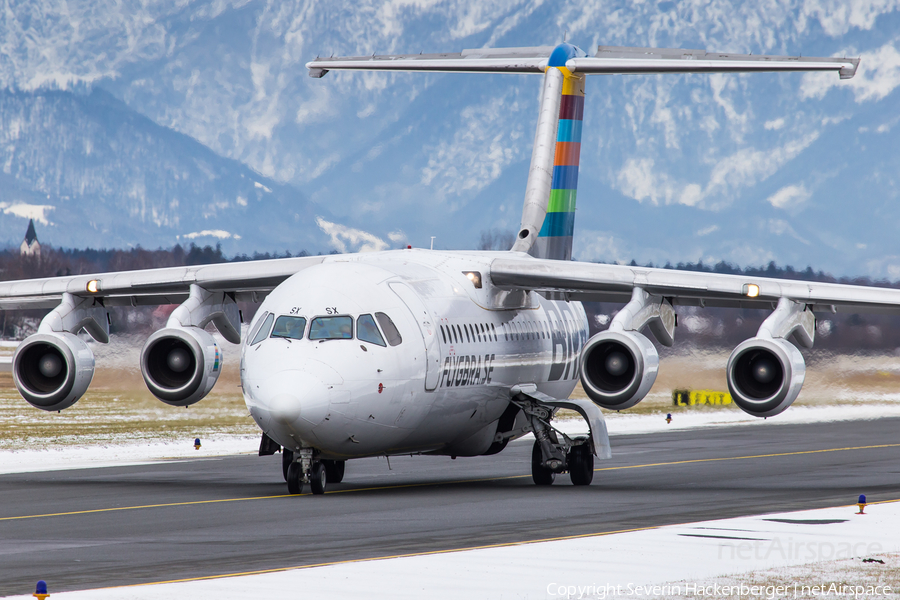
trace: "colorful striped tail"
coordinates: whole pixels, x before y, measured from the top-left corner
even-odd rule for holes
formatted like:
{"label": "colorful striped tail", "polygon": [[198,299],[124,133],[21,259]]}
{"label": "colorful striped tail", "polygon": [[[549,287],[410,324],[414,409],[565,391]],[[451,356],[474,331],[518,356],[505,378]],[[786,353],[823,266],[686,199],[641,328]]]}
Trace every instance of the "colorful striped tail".
{"label": "colorful striped tail", "polygon": [[[565,66],[568,59],[583,53],[571,44],[561,44],[555,48],[548,62],[548,71],[555,69],[560,73],[553,78],[558,81],[561,75],[561,86],[556,87],[559,100],[558,117],[555,130],[555,151],[552,164],[552,176],[547,196],[546,186],[541,193],[543,197],[543,210],[538,213],[523,214],[523,232],[528,221],[539,227],[536,231],[537,235],[527,252],[537,258],[572,260],[572,250],[584,103],[585,75],[573,73]],[[533,157],[532,170],[537,166]],[[545,86],[553,85],[547,79]],[[530,212],[528,208],[526,198],[526,213]],[[535,217],[543,219],[534,222]],[[538,137],[542,134],[539,128]]]}

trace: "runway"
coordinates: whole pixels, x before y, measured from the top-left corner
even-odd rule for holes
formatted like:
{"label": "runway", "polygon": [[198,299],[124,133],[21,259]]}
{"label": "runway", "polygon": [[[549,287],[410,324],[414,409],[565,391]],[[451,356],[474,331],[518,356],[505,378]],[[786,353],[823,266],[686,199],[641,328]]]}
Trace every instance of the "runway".
{"label": "runway", "polygon": [[598,462],[593,485],[583,488],[572,487],[564,475],[550,488],[537,488],[530,482],[530,443],[512,443],[501,455],[454,460],[444,457],[397,457],[390,460],[371,459],[349,462],[344,483],[331,486],[325,496],[286,497],[279,457],[248,456],[163,462],[152,465],[6,475],[0,477],[0,595],[31,592],[35,581],[44,578],[60,591],[261,571],[269,569],[632,529],[734,516],[852,504],[861,492],[872,501],[900,499],[900,418],[807,425],[767,425],[613,437],[613,460]]}

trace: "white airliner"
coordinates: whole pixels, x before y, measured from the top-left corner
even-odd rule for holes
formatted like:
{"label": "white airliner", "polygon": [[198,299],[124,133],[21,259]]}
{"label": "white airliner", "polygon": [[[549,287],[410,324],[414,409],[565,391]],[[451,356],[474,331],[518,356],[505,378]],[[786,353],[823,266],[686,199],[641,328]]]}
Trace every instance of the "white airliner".
{"label": "white airliner", "polygon": [[[22,396],[36,408],[52,411],[68,408],[85,393],[95,371],[92,350],[78,334],[83,329],[99,343],[109,341],[109,306],[181,303],[163,329],[148,337],[139,362],[149,390],[162,401],[173,406],[193,405],[209,393],[221,372],[223,356],[213,337],[204,328],[211,322],[228,341],[241,343],[241,318],[235,301],[262,302],[241,348],[240,369],[245,404],[263,433],[259,454],[272,454],[282,447],[289,492],[299,494],[307,482],[315,494],[324,493],[327,483],[342,481],[346,459],[378,455],[425,454],[472,456],[501,452],[509,441],[533,431],[532,476],[537,485],[550,485],[558,473],[568,472],[574,485],[591,484],[595,458],[609,458],[610,448],[601,408],[617,410],[631,408],[650,391],[658,370],[658,351],[642,332],[646,327],[663,346],[674,343],[677,306],[771,308],[757,335],[736,347],[727,364],[727,383],[737,405],[752,416],[767,417],[783,412],[799,394],[805,376],[804,358],[788,338],[805,347],[813,346],[816,312],[857,311],[900,312],[900,290],[575,262],[571,260],[585,74],[832,70],[845,79],[855,75],[858,59],[745,56],[690,50],[600,47],[594,58],[566,43],[553,47],[469,50],[453,54],[318,59],[306,65],[314,78],[335,69],[543,73],[543,91],[521,225],[514,247],[508,252],[450,252],[415,249],[51,278],[0,283],[0,308],[52,308],[36,332],[17,347],[13,362],[15,383]],[[591,337],[581,299],[625,303],[607,330]],[[590,436],[573,439],[554,428],[553,417],[560,407],[578,411],[589,425]],[[579,379],[592,401],[567,399]]]}

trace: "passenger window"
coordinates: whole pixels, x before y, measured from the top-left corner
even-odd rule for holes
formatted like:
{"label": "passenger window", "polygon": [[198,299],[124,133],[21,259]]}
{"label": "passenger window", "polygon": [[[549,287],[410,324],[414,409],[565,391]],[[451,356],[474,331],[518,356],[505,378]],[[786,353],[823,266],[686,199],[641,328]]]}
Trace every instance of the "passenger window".
{"label": "passenger window", "polygon": [[318,317],[312,320],[309,335],[309,340],[349,339],[352,339],[352,318],[348,316],[339,316],[337,317]]}
{"label": "passenger window", "polygon": [[446,331],[443,325],[441,325],[440,328],[442,335],[443,340],[446,345],[447,343],[447,336]]}
{"label": "passenger window", "polygon": [[490,324],[490,327],[491,333],[493,337],[493,341],[498,341],[496,330],[494,326],[494,324]]}
{"label": "passenger window", "polygon": [[277,338],[302,339],[306,326],[306,319],[302,317],[280,316],[276,321],[270,337]]}
{"label": "passenger window", "polygon": [[379,331],[374,318],[369,314],[364,314],[359,317],[357,321],[357,338],[361,341],[366,341],[384,347],[386,346],[383,337]]}
{"label": "passenger window", "polygon": [[488,341],[487,338],[487,332],[486,334],[485,328],[483,324],[479,324],[480,329],[483,337],[483,341]]}
{"label": "passenger window", "polygon": [[375,314],[375,316],[385,334],[385,335],[390,346],[396,346],[402,343],[402,337],[390,317],[384,313],[379,312]]}
{"label": "passenger window", "polygon": [[470,330],[468,324],[464,324],[464,329],[466,336],[467,343],[471,343],[472,341]]}
{"label": "passenger window", "polygon": [[474,326],[478,341],[482,343],[482,337],[483,327],[480,332],[479,330],[479,326],[480,325],[476,324]]}
{"label": "passenger window", "polygon": [[265,318],[260,321],[261,325],[257,328],[256,335],[253,337],[250,345],[254,345],[266,338],[274,320],[274,314],[268,314]]}

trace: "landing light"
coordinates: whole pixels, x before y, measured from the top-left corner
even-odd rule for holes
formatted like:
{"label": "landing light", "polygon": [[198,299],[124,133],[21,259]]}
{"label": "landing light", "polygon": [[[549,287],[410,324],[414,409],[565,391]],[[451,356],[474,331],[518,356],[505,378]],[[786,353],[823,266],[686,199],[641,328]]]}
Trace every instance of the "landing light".
{"label": "landing light", "polygon": [[473,283],[473,284],[476,289],[482,289],[482,281],[480,272],[474,271],[466,271],[462,273]]}
{"label": "landing light", "polygon": [[754,284],[744,284],[742,291],[743,295],[752,298],[758,297],[760,293],[760,289],[758,285]]}
{"label": "landing light", "polygon": [[100,290],[100,284],[99,280],[91,280],[87,283],[86,288],[87,292],[92,293],[98,293]]}

